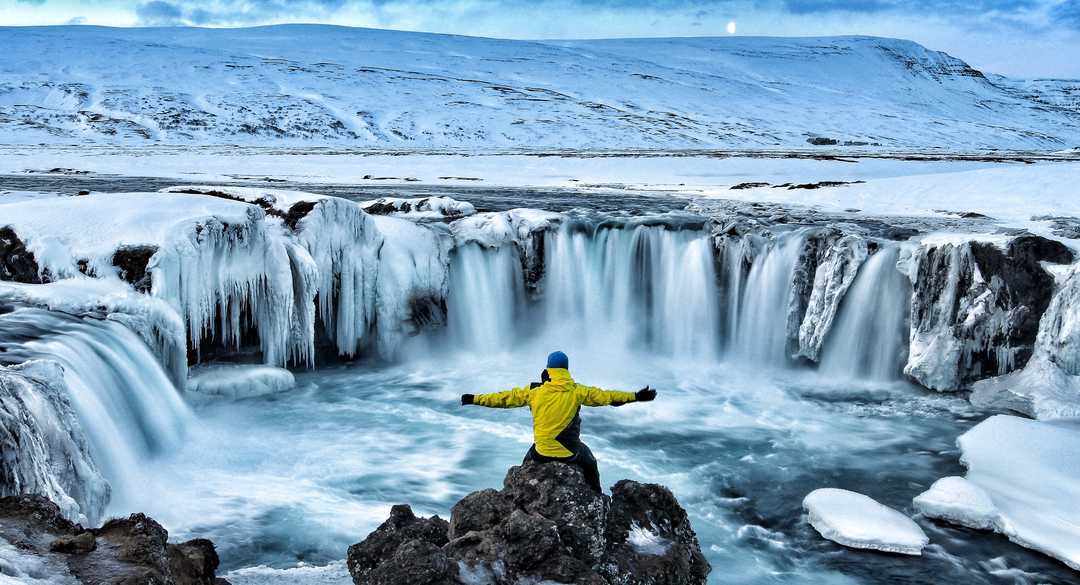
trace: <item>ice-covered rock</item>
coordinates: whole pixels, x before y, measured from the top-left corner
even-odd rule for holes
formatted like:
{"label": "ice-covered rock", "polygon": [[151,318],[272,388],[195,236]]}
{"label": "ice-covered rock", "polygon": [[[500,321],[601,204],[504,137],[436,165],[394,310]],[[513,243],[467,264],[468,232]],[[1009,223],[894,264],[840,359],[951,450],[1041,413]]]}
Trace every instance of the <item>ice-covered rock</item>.
{"label": "ice-covered rock", "polygon": [[[266,221],[266,212],[260,207],[235,199],[176,193],[95,194],[83,197],[28,200],[4,205],[5,220],[33,256],[43,281],[86,276],[121,278],[121,269],[114,264],[117,252],[136,246],[151,247],[157,251],[144,257],[153,295],[169,302],[184,317],[191,346],[197,351],[205,337],[227,347],[236,347],[248,327],[258,332],[259,346],[267,363],[279,365],[291,361],[308,362],[313,354],[312,332],[295,329],[292,324],[303,319],[314,297],[314,262],[294,262],[301,255],[298,244],[285,237],[285,226]],[[129,276],[133,268],[128,264],[122,272]]]}
{"label": "ice-covered rock", "polygon": [[1075,265],[1066,270],[1049,305],[1040,322],[1033,357],[1022,370],[1007,375],[980,381],[974,384],[971,400],[976,406],[997,410],[1012,410],[1042,419],[1080,416],[1080,308],[1080,265]]}
{"label": "ice-covered rock", "polygon": [[938,480],[926,491],[914,498],[913,503],[917,511],[927,517],[943,520],[955,524],[975,529],[991,530],[1000,529],[1001,523],[999,512],[987,493],[977,485],[962,477],[950,476]]}
{"label": "ice-covered rock", "polygon": [[56,503],[59,511],[65,518],[77,522],[97,522],[110,498],[110,486],[99,470],[91,454],[84,431],[69,402],[69,390],[65,383],[62,370],[56,362],[35,360],[9,367],[0,365],[0,452],[0,497],[30,494],[43,496]]}
{"label": "ice-covered rock", "polygon": [[859,269],[868,256],[867,241],[861,237],[849,235],[828,242],[816,267],[812,281],[813,285],[798,332],[798,350],[797,354],[813,361],[818,361],[826,335],[830,330],[844,296],[854,281]]}
{"label": "ice-covered rock", "polygon": [[454,506],[449,524],[437,517],[418,519],[407,506],[394,506],[389,519],[362,542],[349,548],[348,567],[356,584],[404,585],[421,582],[436,585],[463,583],[499,585],[540,582],[575,583],[609,583],[623,585],[703,585],[710,571],[685,512],[666,487],[623,480],[613,487],[611,499],[589,489],[579,469],[556,463],[527,465],[510,469],[501,491],[489,489],[471,493]]}
{"label": "ice-covered rock", "polygon": [[515,245],[519,254],[527,285],[534,290],[543,275],[544,267],[544,233],[558,226],[565,218],[561,214],[533,209],[514,209],[509,211],[481,213],[453,222],[450,227],[457,245],[475,244],[487,248],[495,248],[506,245]]}
{"label": "ice-covered rock", "polygon": [[432,220],[451,221],[475,214],[476,210],[473,204],[443,196],[408,198],[385,197],[360,203],[361,208],[366,212],[373,215],[390,215],[412,220]]}
{"label": "ice-covered rock", "polygon": [[846,490],[833,488],[821,488],[813,491],[804,498],[803,507],[807,511],[809,523],[825,538],[851,548],[870,549],[909,555],[920,555],[929,540],[920,527],[907,516],[864,495]]}
{"label": "ice-covered rock", "polygon": [[200,366],[192,369],[186,385],[187,392],[206,397],[214,397],[240,399],[282,392],[295,387],[296,382],[293,374],[284,368],[256,365],[215,365],[211,366]]}
{"label": "ice-covered rock", "polygon": [[1004,415],[995,415],[975,426],[958,439],[962,462],[967,469],[966,484],[958,478],[946,478],[934,484],[930,490],[916,498],[916,506],[927,515],[967,526],[991,529],[1004,535],[1019,545],[1036,550],[1060,560],[1074,569],[1080,570],[1080,507],[1076,506],[1080,498],[1080,423],[1075,419],[1039,421]]}
{"label": "ice-covered rock", "polygon": [[[87,529],[64,518],[59,507],[41,496],[0,497],[0,582],[5,582],[5,560],[14,558],[17,563],[15,575],[20,583],[35,585],[95,585],[104,584],[213,585],[219,561],[213,542],[205,539],[197,539],[175,544],[168,543],[168,533],[159,523],[142,514],[133,514],[126,518],[111,519],[99,528]],[[17,556],[10,554],[8,543],[18,543]]]}
{"label": "ice-covered rock", "polygon": [[959,390],[977,380],[1008,373],[1025,365],[1032,355],[1040,320],[1052,300],[1054,279],[1041,262],[1064,263],[1073,261],[1073,253],[1059,242],[1031,235],[1017,237],[997,236],[986,238],[951,236],[926,238],[906,262],[913,286],[909,359],[904,372],[923,386],[940,391]]}

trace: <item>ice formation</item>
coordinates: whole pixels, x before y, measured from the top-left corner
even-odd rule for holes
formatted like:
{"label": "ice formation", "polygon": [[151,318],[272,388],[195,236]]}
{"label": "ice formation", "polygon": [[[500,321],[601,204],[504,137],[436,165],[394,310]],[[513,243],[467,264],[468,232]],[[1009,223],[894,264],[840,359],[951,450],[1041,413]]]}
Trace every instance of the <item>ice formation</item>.
{"label": "ice formation", "polygon": [[921,555],[922,549],[929,543],[929,539],[918,525],[904,514],[883,505],[864,495],[846,490],[831,488],[821,488],[809,493],[803,501],[803,507],[807,511],[809,523],[825,538],[851,548],[870,549],[909,555]]}
{"label": "ice formation", "polygon": [[58,505],[66,518],[78,522],[96,522],[102,515],[110,497],[110,487],[95,463],[83,428],[69,402],[70,391],[64,380],[64,373],[58,363],[44,360],[31,360],[11,367],[0,365],[0,445],[4,455],[0,460],[0,495],[38,494],[47,497]]}
{"label": "ice formation", "polygon": [[1080,498],[1080,424],[1076,419],[1037,421],[1006,415],[995,415],[975,426],[958,439],[962,462],[968,469],[966,480],[951,477],[941,480],[914,500],[917,508],[926,515],[967,526],[991,529],[1004,535],[1019,545],[1036,550],[1058,559],[1075,569],[1080,570],[1080,509],[1075,504]]}
{"label": "ice formation", "polygon": [[235,399],[247,398],[280,392],[293,388],[296,383],[294,375],[288,370],[271,366],[249,365],[217,365],[215,366],[202,366],[192,369],[186,387],[187,392],[203,397],[212,398],[216,397]]}
{"label": "ice formation", "polygon": [[847,236],[829,244],[816,268],[813,279],[813,284],[803,319],[798,332],[798,354],[814,361],[818,361],[826,335],[832,326],[842,299],[855,280],[859,269],[868,256],[866,240],[858,236]]}
{"label": "ice formation", "polygon": [[974,385],[971,399],[974,404],[988,408],[1013,410],[1042,419],[1080,416],[1080,319],[1077,308],[1080,304],[1080,264],[1067,268],[1050,304],[1040,322],[1034,355],[1023,370],[1003,376],[980,381]]}
{"label": "ice formation", "polygon": [[982,488],[962,477],[950,476],[938,480],[926,491],[914,498],[913,503],[917,511],[927,517],[938,519],[974,529],[991,530],[1000,530],[1002,525],[1000,514],[990,497]]}

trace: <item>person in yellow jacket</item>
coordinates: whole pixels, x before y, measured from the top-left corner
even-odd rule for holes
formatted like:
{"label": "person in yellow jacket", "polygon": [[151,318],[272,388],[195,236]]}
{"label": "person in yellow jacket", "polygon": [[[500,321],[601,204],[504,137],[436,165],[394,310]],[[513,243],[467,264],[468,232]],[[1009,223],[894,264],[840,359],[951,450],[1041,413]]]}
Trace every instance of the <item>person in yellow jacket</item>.
{"label": "person in yellow jacket", "polygon": [[602,492],[597,462],[590,449],[580,439],[580,406],[619,406],[631,402],[652,401],[656,396],[656,391],[646,387],[636,392],[611,391],[579,384],[573,380],[568,370],[568,357],[561,350],[548,355],[547,366],[541,376],[542,383],[496,393],[474,395],[462,394],[461,405],[475,405],[493,408],[514,408],[528,406],[532,412],[534,443],[526,453],[523,463],[556,461],[576,465],[583,470],[587,484],[598,492]]}

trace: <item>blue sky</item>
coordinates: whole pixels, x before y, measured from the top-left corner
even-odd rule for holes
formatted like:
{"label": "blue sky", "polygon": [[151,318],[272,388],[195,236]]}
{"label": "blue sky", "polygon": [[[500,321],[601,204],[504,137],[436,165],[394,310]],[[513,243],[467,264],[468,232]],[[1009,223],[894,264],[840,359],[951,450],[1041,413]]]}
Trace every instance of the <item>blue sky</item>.
{"label": "blue sky", "polygon": [[122,26],[162,25],[245,26],[291,22],[310,22],[511,38],[583,38],[641,36],[716,36],[729,34],[729,23],[735,22],[735,34],[797,36],[864,34],[907,38],[950,53],[985,71],[1024,77],[1080,77],[1080,0],[947,0],[939,2],[920,0],[873,0],[862,2],[839,0],[667,0],[649,2],[638,0],[0,0],[0,25],[35,25],[77,23]]}

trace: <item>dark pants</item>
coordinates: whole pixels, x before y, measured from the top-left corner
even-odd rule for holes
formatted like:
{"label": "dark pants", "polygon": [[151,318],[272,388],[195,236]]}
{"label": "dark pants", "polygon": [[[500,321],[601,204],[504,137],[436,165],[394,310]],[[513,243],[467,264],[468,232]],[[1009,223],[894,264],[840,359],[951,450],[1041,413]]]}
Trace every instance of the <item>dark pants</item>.
{"label": "dark pants", "polygon": [[583,443],[579,443],[576,452],[573,456],[566,458],[547,457],[540,454],[535,450],[535,444],[530,447],[523,460],[523,464],[531,462],[545,463],[550,462],[559,462],[579,467],[583,472],[586,483],[596,492],[602,493],[597,461],[588,446]]}

